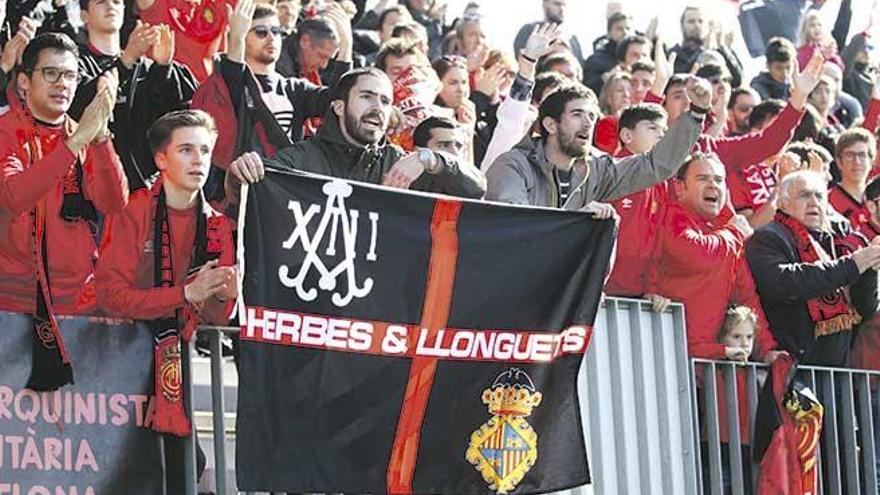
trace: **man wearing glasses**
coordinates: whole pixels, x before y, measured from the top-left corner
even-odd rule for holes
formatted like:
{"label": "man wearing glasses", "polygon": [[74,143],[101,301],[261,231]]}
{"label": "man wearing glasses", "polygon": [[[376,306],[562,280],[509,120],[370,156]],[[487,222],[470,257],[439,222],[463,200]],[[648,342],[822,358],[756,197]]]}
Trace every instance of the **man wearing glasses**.
{"label": "man wearing glasses", "polygon": [[128,186],[119,159],[114,150],[107,127],[115,103],[118,85],[115,70],[102,75],[94,98],[84,111],[78,125],[67,114],[79,80],[76,45],[67,35],[51,33],[35,37],[24,50],[15,88],[10,93],[10,111],[0,118],[0,284],[0,310],[30,314],[34,317],[33,371],[27,386],[35,390],[52,390],[72,381],[70,362],[60,338],[54,314],[89,314],[96,308],[92,284],[96,246],[94,238],[99,212],[107,215],[121,212],[127,204]]}
{"label": "man wearing glasses", "polygon": [[829,193],[829,202],[835,209],[849,220],[853,228],[865,235],[868,239],[872,239],[880,234],[880,228],[871,221],[872,216],[865,197],[868,175],[872,168],[876,149],[876,141],[873,135],[865,129],[855,128],[846,131],[839,136],[836,143],[835,158],[841,173],[841,181],[833,186]]}

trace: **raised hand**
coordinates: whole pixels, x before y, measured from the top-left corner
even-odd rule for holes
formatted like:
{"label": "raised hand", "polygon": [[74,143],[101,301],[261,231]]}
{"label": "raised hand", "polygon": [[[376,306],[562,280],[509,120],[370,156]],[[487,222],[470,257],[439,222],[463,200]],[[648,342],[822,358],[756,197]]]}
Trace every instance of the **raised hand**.
{"label": "raised hand", "polygon": [[[790,102],[798,111],[803,109],[809,95],[817,85],[819,81],[825,61],[825,57],[821,54],[819,50],[816,50],[807,64],[799,73],[792,78],[792,86],[790,94]],[[794,65],[797,71],[797,61],[794,59]]]}
{"label": "raised hand", "polygon": [[76,129],[67,141],[68,148],[75,154],[91,142],[106,136],[106,130],[114,108],[118,89],[118,77],[114,69],[103,74],[98,82],[96,95],[84,111]]}
{"label": "raised hand", "polygon": [[713,90],[711,84],[705,79],[694,76],[690,76],[687,81],[686,85],[687,95],[692,104],[699,108],[708,110],[712,102]]}
{"label": "raised hand", "polygon": [[560,35],[558,24],[552,23],[545,23],[534,27],[532,32],[526,42],[525,46],[522,50],[521,54],[534,61],[538,60],[552,51],[554,43]]}
{"label": "raised hand", "polygon": [[488,59],[490,49],[485,43],[481,43],[472,53],[468,55],[467,60],[468,72],[474,72],[482,68],[485,63]]}
{"label": "raised hand", "polygon": [[158,38],[152,49],[152,60],[158,64],[164,66],[170,65],[174,56],[175,46],[174,34],[169,26],[164,23],[156,27],[159,34]]}
{"label": "raised hand", "polygon": [[617,216],[616,210],[614,208],[611,204],[594,201],[591,201],[582,208],[581,211],[592,214],[595,219],[609,219]]}
{"label": "raised hand", "polygon": [[230,60],[240,63],[244,63],[245,51],[245,39],[252,23],[252,19],[256,4],[254,0],[238,0],[234,8],[227,4],[226,6],[228,22],[228,36],[229,46],[227,51],[227,55]]}
{"label": "raised hand", "polygon": [[669,80],[675,72],[674,68],[677,55],[674,51],[668,57],[663,48],[663,42],[660,36],[657,36],[654,48],[655,80],[651,90],[655,95],[662,96],[665,88]]}
{"label": "raised hand", "polygon": [[36,32],[37,26],[34,21],[24,16],[19,24],[18,30],[13,38],[7,42],[0,57],[0,67],[5,73],[9,74],[15,66],[20,63],[22,53],[27,45],[33,38]]}
{"label": "raised hand", "polygon": [[475,80],[474,91],[482,93],[492,99],[494,99],[498,93],[498,89],[505,76],[506,69],[502,63],[498,62],[487,69],[479,69],[475,76]]}
{"label": "raised hand", "polygon": [[322,15],[331,25],[337,37],[339,44],[339,50],[337,58],[343,61],[349,61],[351,57],[351,53],[353,44],[353,37],[351,23],[351,15],[343,3],[334,2],[329,4]]}
{"label": "raised hand", "polygon": [[130,68],[137,64],[140,60],[159,39],[159,30],[142,21],[138,20],[134,29],[130,35],[126,46],[120,57],[121,61],[126,67]]}

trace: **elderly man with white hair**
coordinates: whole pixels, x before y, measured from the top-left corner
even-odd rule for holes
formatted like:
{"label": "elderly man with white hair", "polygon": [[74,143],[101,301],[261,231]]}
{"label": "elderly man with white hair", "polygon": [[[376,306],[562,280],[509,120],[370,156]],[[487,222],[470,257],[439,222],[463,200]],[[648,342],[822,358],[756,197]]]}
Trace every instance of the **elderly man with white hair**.
{"label": "elderly man with white hair", "polygon": [[786,175],[779,187],[779,210],[772,222],[757,230],[746,244],[746,258],[754,275],[761,302],[773,334],[779,345],[803,364],[846,367],[853,331],[860,322],[869,318],[877,312],[877,270],[880,265],[880,241],[871,243],[850,228],[847,222],[829,208],[827,184],[822,176],[810,171],[799,171]]}

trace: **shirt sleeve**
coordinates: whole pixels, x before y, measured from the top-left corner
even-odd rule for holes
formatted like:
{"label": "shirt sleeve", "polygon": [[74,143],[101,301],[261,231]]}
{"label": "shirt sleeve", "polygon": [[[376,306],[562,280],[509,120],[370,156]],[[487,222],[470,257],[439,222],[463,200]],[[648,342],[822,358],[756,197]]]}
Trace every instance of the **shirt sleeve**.
{"label": "shirt sleeve", "polygon": [[55,149],[27,168],[25,164],[31,159],[27,156],[21,156],[18,139],[14,129],[0,128],[0,178],[0,207],[9,211],[15,216],[34,208],[38,201],[55,188],[76,161],[76,157],[64,142],[58,144]]}
{"label": "shirt sleeve", "polygon": [[792,137],[795,129],[800,122],[803,112],[797,110],[789,103],[767,128],[761,131],[747,134],[743,136],[719,138],[716,142],[716,152],[723,163],[729,167],[739,169],[759,163],[780,152]]}
{"label": "shirt sleeve", "polygon": [[119,158],[110,139],[106,139],[103,143],[89,145],[85,162],[83,166],[84,188],[86,196],[93,202],[97,209],[106,214],[113,214],[122,212],[128,201],[128,183]]}

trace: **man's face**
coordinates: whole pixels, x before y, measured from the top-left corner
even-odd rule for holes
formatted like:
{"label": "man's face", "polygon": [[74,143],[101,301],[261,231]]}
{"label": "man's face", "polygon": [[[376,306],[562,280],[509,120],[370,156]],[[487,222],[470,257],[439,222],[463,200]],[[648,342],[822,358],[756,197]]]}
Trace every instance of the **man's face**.
{"label": "man's face", "polygon": [[462,28],[460,35],[461,37],[461,50],[463,55],[467,56],[473,54],[481,44],[485,43],[485,35],[483,32],[479,21],[464,22]]}
{"label": "man's face", "polygon": [[665,117],[654,120],[644,120],[637,123],[633,129],[621,129],[621,138],[627,150],[635,154],[640,154],[650,151],[660,139],[664,136],[667,129],[667,125]]}
{"label": "man's face", "polygon": [[303,70],[321,70],[325,69],[338,50],[339,46],[337,41],[332,39],[325,39],[317,43],[310,35],[306,34],[301,39],[300,43],[301,49],[301,59]]}
{"label": "man's face", "polygon": [[647,71],[638,70],[632,73],[632,101],[635,103],[642,103],[653,85],[655,80],[655,74]]}
{"label": "man's face", "polygon": [[768,63],[768,73],[775,82],[780,83],[786,83],[789,79],[792,68],[793,61],[777,61]]}
{"label": "man's face", "polygon": [[716,160],[697,160],[690,165],[683,181],[679,181],[677,190],[680,202],[688,209],[706,220],[711,220],[717,217],[726,201],[725,171],[722,165]]}
{"label": "man's face", "polygon": [[612,24],[607,34],[610,39],[616,43],[620,41],[627,36],[632,35],[632,27],[629,19],[627,18]]}
{"label": "man's face", "polygon": [[404,71],[411,66],[417,64],[417,56],[409,54],[411,55],[405,55],[400,57],[392,55],[388,55],[385,60],[385,68],[384,72],[388,75],[389,79],[393,81]]}
{"label": "man's face", "polygon": [[89,0],[87,11],[81,11],[81,17],[86,26],[87,30],[99,33],[115,33],[119,31],[123,23],[124,11],[125,8],[122,0]]}
{"label": "man's face", "polygon": [[[555,138],[560,151],[571,158],[581,158],[587,155],[591,149],[594,127],[599,115],[599,111],[592,102],[586,99],[577,99],[568,102],[559,120],[556,124],[556,134],[550,138]],[[552,118],[546,116],[546,120]]]}
{"label": "man's face", "polygon": [[698,9],[689,9],[684,13],[684,17],[681,24],[683,37],[685,40],[698,41],[702,40],[704,28],[704,20],[702,11]]}
{"label": "man's face", "polygon": [[349,95],[347,102],[343,104],[340,100],[334,101],[334,109],[340,118],[340,123],[344,134],[355,144],[363,146],[377,144],[383,137],[387,128],[392,106],[392,87],[390,82],[387,78],[364,75],[359,78]]}
{"label": "man's face", "polygon": [[738,133],[744,133],[749,131],[749,117],[756,103],[754,96],[750,93],[741,93],[735,100],[729,115],[734,128]]}
{"label": "man's face", "polygon": [[546,21],[559,24],[564,23],[566,7],[566,0],[544,0],[543,3],[544,12]]}
{"label": "man's face", "polygon": [[780,208],[786,213],[800,222],[809,229],[814,230],[820,229],[824,221],[824,212],[827,207],[827,187],[818,175],[814,180],[797,179],[789,188],[788,197],[780,198]]}
{"label": "man's face", "polygon": [[650,45],[643,43],[630,43],[627,49],[624,60],[624,64],[626,67],[630,67],[635,63],[639,61],[645,61],[650,60]]}
{"label": "man's face", "polygon": [[608,104],[615,115],[630,105],[632,100],[632,90],[630,81],[624,79],[620,79],[615,83],[614,83],[608,94]]}
{"label": "man's face", "polygon": [[688,108],[690,103],[685,85],[681,84],[670,88],[664,100],[663,106],[667,112],[669,122],[673,122],[676,121],[680,114]]}
{"label": "man's face", "polygon": [[808,100],[821,113],[831,112],[830,111],[834,104],[836,89],[831,81],[824,78],[810,94]]}
{"label": "man's face", "polygon": [[837,157],[837,162],[844,182],[855,183],[865,182],[872,167],[872,162],[874,157],[873,152],[868,144],[864,142],[856,142],[841,151],[840,156]]}
{"label": "man's face", "polygon": [[459,159],[465,159],[464,152],[466,144],[465,138],[461,129],[435,128],[431,130],[431,137],[426,145],[431,150],[449,153]]}
{"label": "man's face", "polygon": [[301,9],[301,0],[285,0],[276,4],[280,25],[286,33],[292,32],[296,25]]}
{"label": "man's face", "polygon": [[36,118],[49,122],[54,122],[61,118],[68,110],[72,102],[79,76],[77,60],[73,53],[66,51],[58,51],[51,49],[45,49],[40,52],[33,74],[19,74],[18,79],[19,86],[25,93],[27,105]]}
{"label": "man's face", "polygon": [[183,191],[196,192],[204,186],[207,180],[211,164],[211,157],[216,137],[203,127],[182,127],[175,129],[172,133],[170,141],[164,150],[157,152],[154,157],[158,169],[162,172],[164,181]]}
{"label": "man's face", "polygon": [[750,356],[753,349],[755,328],[751,322],[741,322],[731,327],[724,336],[721,343],[729,347],[733,347],[742,348]]}
{"label": "man's face", "polygon": [[[280,58],[282,41],[279,18],[275,16],[270,16],[252,21],[251,28],[246,37],[246,46],[245,48],[246,60],[252,60],[262,64],[270,64],[275,62]],[[278,34],[272,33],[273,28]]]}
{"label": "man's face", "polygon": [[470,90],[467,70],[462,67],[453,66],[446,72],[441,80],[443,87],[439,95],[444,104],[451,108],[458,108],[463,102],[469,98]]}
{"label": "man's face", "polygon": [[577,72],[575,68],[569,62],[565,61],[560,61],[547,68],[551,71],[557,72],[572,82],[578,82]]}
{"label": "man's face", "polygon": [[422,13],[427,13],[433,4],[433,0],[410,0],[405,4],[412,10]]}

